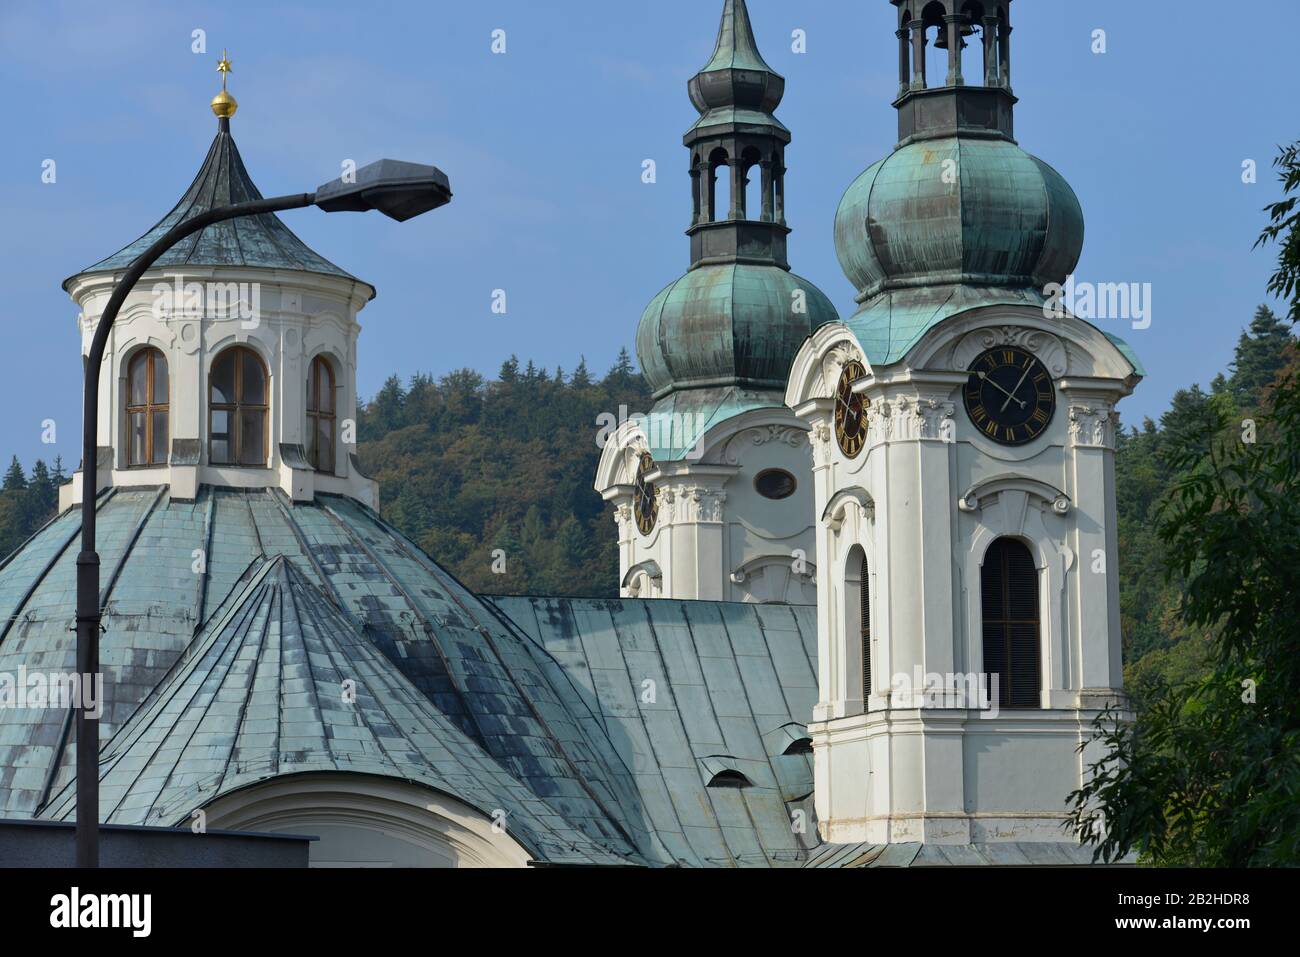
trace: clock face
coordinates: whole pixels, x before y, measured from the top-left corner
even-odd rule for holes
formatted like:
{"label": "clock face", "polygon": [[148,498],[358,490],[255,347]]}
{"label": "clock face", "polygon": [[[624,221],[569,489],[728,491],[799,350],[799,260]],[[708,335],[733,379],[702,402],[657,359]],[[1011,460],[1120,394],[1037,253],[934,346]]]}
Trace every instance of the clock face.
{"label": "clock face", "polygon": [[865,445],[868,428],[866,412],[867,402],[862,396],[852,391],[852,384],[866,375],[866,370],[859,361],[851,360],[844,366],[836,388],[835,431],[838,444],[844,455],[850,458],[856,457]]}
{"label": "clock face", "polygon": [[646,481],[645,476],[655,469],[653,458],[649,453],[642,453],[634,485],[633,511],[637,526],[642,535],[648,535],[653,529],[656,523],[658,506],[654,484]]}
{"label": "clock face", "polygon": [[1040,436],[1051,422],[1055,410],[1056,394],[1050,373],[1038,358],[1026,350],[1011,346],[1002,346],[987,351],[975,359],[970,368],[971,374],[964,391],[965,408],[972,423],[987,437],[1007,446],[1023,445]]}

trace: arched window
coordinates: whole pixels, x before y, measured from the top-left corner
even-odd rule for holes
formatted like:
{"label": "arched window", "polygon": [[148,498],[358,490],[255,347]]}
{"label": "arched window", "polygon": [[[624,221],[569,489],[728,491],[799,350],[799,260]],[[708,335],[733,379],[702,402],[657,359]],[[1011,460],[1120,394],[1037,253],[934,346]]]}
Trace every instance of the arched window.
{"label": "arched window", "polygon": [[742,152],[742,175],[741,182],[742,192],[740,198],[742,218],[751,221],[762,221],[764,211],[763,190],[768,178],[761,167],[761,155],[757,149],[749,147]]}
{"label": "arched window", "polygon": [[336,419],[333,369],[328,360],[322,356],[317,356],[311,363],[307,384],[307,437],[306,448],[308,460],[317,471],[331,473],[335,470],[335,427]]}
{"label": "arched window", "polygon": [[730,219],[730,211],[733,203],[731,170],[727,152],[719,147],[710,154],[706,181],[708,222],[718,222]]}
{"label": "arched window", "polygon": [[863,693],[864,713],[867,709],[867,702],[872,689],[871,648],[871,634],[868,565],[865,552],[861,552],[860,560],[859,596],[861,637],[861,649],[863,672]]}
{"label": "arched window", "polygon": [[999,706],[1005,708],[1031,708],[1040,706],[1040,630],[1038,588],[1038,573],[1032,554],[1026,545],[1013,539],[1000,538],[991,545],[985,557],[981,573],[984,669],[988,676],[998,675],[999,685]]}
{"label": "arched window", "polygon": [[[844,693],[847,699],[860,699],[865,713],[872,686],[868,565],[865,551],[861,545],[854,545],[845,559],[841,617],[843,640]],[[853,683],[860,679],[860,685],[855,689]]]}
{"label": "arched window", "polygon": [[261,467],[267,462],[267,428],[268,396],[267,373],[260,357],[248,347],[236,346],[223,351],[213,363],[210,374],[209,435],[209,460],[210,464]]}
{"label": "arched window", "polygon": [[128,363],[126,408],[127,440],[127,467],[142,467],[166,464],[169,429],[169,386],[167,362],[160,350],[150,347],[137,352]]}

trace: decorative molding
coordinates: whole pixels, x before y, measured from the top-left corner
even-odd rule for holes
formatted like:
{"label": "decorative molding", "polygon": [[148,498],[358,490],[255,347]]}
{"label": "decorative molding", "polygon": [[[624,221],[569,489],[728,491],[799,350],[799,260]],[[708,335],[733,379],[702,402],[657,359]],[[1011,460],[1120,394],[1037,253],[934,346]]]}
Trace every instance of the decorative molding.
{"label": "decorative molding", "polygon": [[838,531],[842,526],[847,516],[847,509],[851,506],[855,506],[870,517],[874,517],[875,502],[863,487],[856,486],[840,490],[832,497],[823,511],[820,522],[832,531]]}
{"label": "decorative molding", "polygon": [[955,404],[943,397],[902,395],[891,400],[883,399],[871,403],[867,410],[869,430],[868,444],[873,446],[881,442],[904,440],[952,440],[956,426],[951,424],[955,413]]}
{"label": "decorative molding", "polygon": [[809,450],[814,468],[827,466],[831,463],[833,456],[833,431],[826,422],[820,422],[813,426],[809,439]]}
{"label": "decorative molding", "polygon": [[722,522],[727,493],[721,489],[695,485],[681,487],[681,506],[678,520],[683,522],[716,523]]}
{"label": "decorative molding", "polygon": [[[792,554],[785,555],[769,555],[752,558],[731,572],[729,577],[731,582],[738,585],[743,584],[757,572],[768,567],[778,566],[789,570],[792,575],[810,583],[816,583],[816,566],[806,559],[798,559]],[[803,565],[803,571],[797,570],[796,565]]]}
{"label": "decorative molding", "polygon": [[728,465],[739,465],[740,454],[734,448],[737,443],[747,440],[754,446],[760,446],[775,442],[779,442],[797,450],[808,440],[807,433],[803,428],[773,424],[743,430],[728,441],[721,459]]}
{"label": "decorative molding", "polygon": [[1020,492],[1038,500],[1057,515],[1065,515],[1071,510],[1072,503],[1068,495],[1044,482],[1017,475],[1004,474],[981,481],[964,493],[958,501],[958,510],[968,513],[978,512],[984,508],[988,501],[1006,491]]}
{"label": "decorative molding", "polygon": [[1049,332],[1035,328],[1011,325],[1002,325],[978,329],[968,334],[960,340],[953,353],[953,365],[956,370],[965,371],[976,357],[987,350],[1002,345],[1016,346],[1032,353],[1042,361],[1054,378],[1066,375],[1071,364],[1065,344],[1061,338]]}
{"label": "decorative molding", "polygon": [[823,396],[833,396],[843,367],[850,361],[856,360],[862,362],[865,369],[867,365],[865,360],[849,341],[842,340],[826,351],[823,355],[820,362],[820,370]]}
{"label": "decorative molding", "polygon": [[658,563],[652,559],[639,562],[628,569],[621,582],[621,587],[632,592],[634,597],[639,594],[640,588],[635,582],[636,576],[643,574],[652,581],[662,584],[663,578],[663,573]]}
{"label": "decorative molding", "polygon": [[1115,449],[1115,428],[1118,422],[1118,414],[1110,403],[1099,401],[1094,401],[1087,404],[1071,404],[1069,408],[1069,426],[1070,446],[1075,447],[1095,447]]}

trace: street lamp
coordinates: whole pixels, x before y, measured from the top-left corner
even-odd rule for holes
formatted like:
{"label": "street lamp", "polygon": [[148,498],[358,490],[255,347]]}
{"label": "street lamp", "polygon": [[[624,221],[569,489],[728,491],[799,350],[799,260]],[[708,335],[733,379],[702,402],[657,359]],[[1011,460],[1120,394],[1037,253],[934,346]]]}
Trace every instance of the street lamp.
{"label": "street lamp", "polygon": [[[86,362],[83,409],[82,507],[81,550],[77,557],[76,622],[76,668],[83,680],[93,680],[99,669],[99,638],[101,611],[99,604],[99,557],[96,551],[97,454],[98,389],[100,370],[109,334],[124,300],[144,273],[175,243],[217,222],[315,205],[325,212],[377,210],[400,222],[447,204],[452,196],[446,175],[433,166],[382,159],[356,171],[355,176],[326,183],[315,192],[245,202],[212,209],[178,223],[134,260],[114,289],[96,327]],[[76,862],[78,867],[98,867],[98,798],[99,720],[88,712],[84,693],[76,703]]]}

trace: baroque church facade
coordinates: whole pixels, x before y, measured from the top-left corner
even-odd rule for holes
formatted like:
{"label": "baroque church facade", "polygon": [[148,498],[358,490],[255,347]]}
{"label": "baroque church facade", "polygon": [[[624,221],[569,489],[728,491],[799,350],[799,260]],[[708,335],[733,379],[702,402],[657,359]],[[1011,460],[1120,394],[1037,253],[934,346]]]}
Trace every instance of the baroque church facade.
{"label": "baroque church facade", "polygon": [[[376,291],[307,247],[273,214],[211,225],[149,270],[116,320],[101,379],[97,500],[106,696],[99,747],[102,822],[315,834],[313,865],[851,866],[1087,863],[1092,855],[1063,830],[1067,796],[1086,774],[1089,722],[1107,703],[1122,700],[1114,507],[1113,408],[1142,375],[1125,343],[1069,315],[1046,315],[1043,286],[1070,273],[1082,251],[1083,213],[1065,180],[1013,140],[1009,0],[890,0],[898,10],[899,146],[850,185],[835,222],[837,250],[860,307],[847,319],[788,266],[785,192],[787,129],[775,116],[785,83],[761,57],[744,0],[726,0],[714,55],[688,85],[699,118],[686,135],[691,181],[690,270],[651,300],[638,327],[636,348],[656,404],[609,437],[594,482],[618,520],[620,599],[477,596],[385,521],[353,450],[358,315]],[[64,510],[0,566],[0,670],[73,670],[72,608],[80,498],[78,477],[60,493]],[[0,818],[60,821],[75,814],[72,709],[30,704],[0,710]],[[258,194],[230,133],[236,102],[223,90],[213,102],[219,131],[193,183],[173,209],[141,239],[67,280],[86,347],[113,285],[138,252],[181,219]],[[932,42],[949,52],[945,82],[925,76],[925,51]]]}

